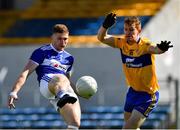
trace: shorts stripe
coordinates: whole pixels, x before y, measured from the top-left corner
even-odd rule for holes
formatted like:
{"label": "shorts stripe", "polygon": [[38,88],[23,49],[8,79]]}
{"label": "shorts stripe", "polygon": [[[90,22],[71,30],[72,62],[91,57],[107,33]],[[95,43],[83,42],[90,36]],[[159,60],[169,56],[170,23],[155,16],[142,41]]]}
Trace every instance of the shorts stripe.
{"label": "shorts stripe", "polygon": [[45,75],[41,78],[44,80],[48,82],[52,79],[51,78]]}
{"label": "shorts stripe", "polygon": [[156,99],[157,101],[156,96],[157,95],[153,94],[151,95],[152,101],[151,103],[145,112],[144,111],[144,115],[146,115],[146,116],[152,111],[156,104]]}

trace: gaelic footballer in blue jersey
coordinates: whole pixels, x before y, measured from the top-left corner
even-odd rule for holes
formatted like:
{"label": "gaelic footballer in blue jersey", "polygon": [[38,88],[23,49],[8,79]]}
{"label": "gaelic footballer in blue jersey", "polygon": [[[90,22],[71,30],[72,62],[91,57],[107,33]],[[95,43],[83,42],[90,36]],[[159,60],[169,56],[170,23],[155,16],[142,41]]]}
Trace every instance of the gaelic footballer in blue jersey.
{"label": "gaelic footballer in blue jersey", "polygon": [[46,98],[50,101],[50,102],[55,108],[64,118],[67,124],[69,129],[78,129],[80,125],[80,119],[81,113],[80,106],[78,98],[73,89],[71,86],[73,85],[70,81],[71,72],[74,60],[74,57],[70,54],[64,50],[68,43],[69,34],[69,30],[68,29],[65,25],[61,24],[56,24],[53,28],[53,33],[51,37],[52,39],[52,43],[48,44],[36,49],[32,54],[27,64],[17,80],[14,85],[10,94],[8,105],[9,103],[9,108],[15,108],[14,101],[14,100],[18,98],[17,94],[24,84],[28,76],[34,71],[36,71],[37,77],[37,79],[39,83],[40,93]]}
{"label": "gaelic footballer in blue jersey", "polygon": [[107,35],[107,31],[116,21],[116,14],[112,13],[108,14],[98,32],[98,40],[112,47],[120,49],[123,69],[128,87],[129,87],[126,98],[124,109],[124,118],[125,122],[123,128],[124,129],[136,129],[140,127],[144,122],[149,115],[156,106],[159,98],[159,87],[155,71],[155,58],[154,54],[161,54],[167,51],[172,46],[170,41],[163,41],[159,44],[155,45],[147,38],[140,37],[141,27],[141,23],[138,17],[126,17],[124,21],[124,35],[120,37],[116,37],[111,35]]}

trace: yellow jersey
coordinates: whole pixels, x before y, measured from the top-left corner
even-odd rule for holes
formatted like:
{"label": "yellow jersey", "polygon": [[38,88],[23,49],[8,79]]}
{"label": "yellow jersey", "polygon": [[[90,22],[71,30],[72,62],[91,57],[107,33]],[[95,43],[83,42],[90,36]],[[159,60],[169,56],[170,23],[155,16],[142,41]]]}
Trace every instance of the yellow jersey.
{"label": "yellow jersey", "polygon": [[121,56],[123,65],[123,70],[125,74],[127,84],[137,91],[143,91],[148,93],[151,94],[155,93],[159,88],[159,87],[156,74],[155,71],[155,59],[154,54],[151,54],[147,53],[147,51],[152,43],[148,39],[144,38],[140,38],[137,43],[133,43],[132,45],[128,44],[126,38],[124,37],[120,37],[122,38],[115,38],[114,48],[119,48],[121,52]]}

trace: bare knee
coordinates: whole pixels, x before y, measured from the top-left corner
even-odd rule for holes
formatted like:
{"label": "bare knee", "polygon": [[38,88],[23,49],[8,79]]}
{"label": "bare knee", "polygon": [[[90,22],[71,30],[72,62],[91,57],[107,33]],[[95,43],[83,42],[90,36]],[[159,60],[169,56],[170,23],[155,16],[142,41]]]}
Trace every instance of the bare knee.
{"label": "bare knee", "polygon": [[50,81],[49,84],[49,86],[54,86],[59,85],[61,87],[62,84],[70,84],[69,80],[65,75],[59,74],[58,75],[54,75]]}
{"label": "bare knee", "polygon": [[49,83],[48,82],[48,87],[50,91],[54,94],[55,94],[60,90],[66,90],[69,85],[70,87],[70,83],[67,77],[61,74],[53,76]]}

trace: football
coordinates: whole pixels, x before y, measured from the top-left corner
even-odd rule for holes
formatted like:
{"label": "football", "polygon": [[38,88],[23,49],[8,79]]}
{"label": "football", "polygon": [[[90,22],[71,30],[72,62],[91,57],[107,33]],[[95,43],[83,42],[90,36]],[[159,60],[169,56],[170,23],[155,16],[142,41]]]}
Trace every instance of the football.
{"label": "football", "polygon": [[98,88],[96,80],[92,77],[90,76],[83,76],[79,78],[76,83],[76,90],[79,95],[80,96],[84,98],[88,99],[94,95],[97,91],[97,87]]}

